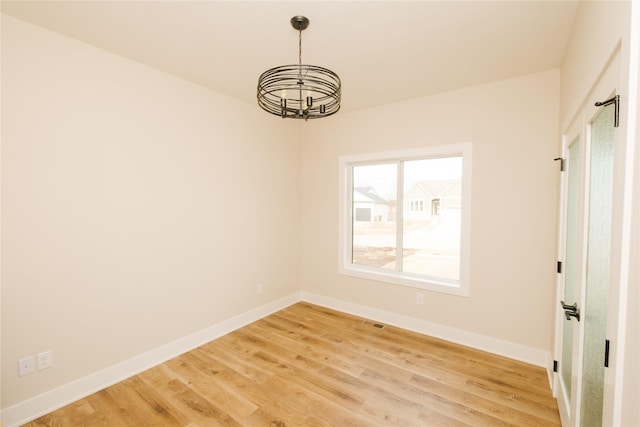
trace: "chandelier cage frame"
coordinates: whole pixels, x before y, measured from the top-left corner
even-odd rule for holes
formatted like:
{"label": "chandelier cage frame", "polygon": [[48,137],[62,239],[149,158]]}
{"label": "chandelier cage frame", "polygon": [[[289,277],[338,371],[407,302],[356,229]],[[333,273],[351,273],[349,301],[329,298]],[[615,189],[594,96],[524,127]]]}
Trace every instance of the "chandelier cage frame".
{"label": "chandelier cage frame", "polygon": [[299,64],[284,65],[272,68],[261,74],[258,80],[257,93],[258,104],[264,110],[271,114],[286,118],[302,119],[306,120],[327,117],[338,112],[340,108],[341,96],[341,80],[336,73],[326,68],[302,63],[301,55],[302,49],[302,31],[308,27],[309,19],[303,16],[295,16],[290,20],[291,24],[299,33]]}

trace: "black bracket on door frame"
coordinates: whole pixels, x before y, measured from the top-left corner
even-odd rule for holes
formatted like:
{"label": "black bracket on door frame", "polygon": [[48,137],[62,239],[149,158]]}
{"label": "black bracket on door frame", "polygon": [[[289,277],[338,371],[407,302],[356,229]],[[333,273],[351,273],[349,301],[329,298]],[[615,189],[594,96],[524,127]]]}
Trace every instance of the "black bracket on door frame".
{"label": "black bracket on door frame", "polygon": [[620,99],[620,95],[615,95],[615,96],[605,101],[601,102],[596,102],[594,106],[598,107],[602,106],[605,107],[611,104],[615,104],[614,121],[614,127],[619,127],[619,119]]}
{"label": "black bracket on door frame", "polygon": [[565,171],[565,159],[560,157],[552,159],[555,161],[560,161],[560,171]]}

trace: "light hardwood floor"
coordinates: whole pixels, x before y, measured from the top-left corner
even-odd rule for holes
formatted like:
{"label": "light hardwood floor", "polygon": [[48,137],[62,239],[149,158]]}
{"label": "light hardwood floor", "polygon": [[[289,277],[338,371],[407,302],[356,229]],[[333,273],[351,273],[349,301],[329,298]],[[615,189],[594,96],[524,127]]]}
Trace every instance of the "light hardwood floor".
{"label": "light hardwood floor", "polygon": [[320,426],[560,426],[556,403],[550,392],[547,375],[544,369],[393,327],[384,325],[307,303],[298,303],[158,366],[26,424],[30,427],[43,426],[267,426],[271,427]]}

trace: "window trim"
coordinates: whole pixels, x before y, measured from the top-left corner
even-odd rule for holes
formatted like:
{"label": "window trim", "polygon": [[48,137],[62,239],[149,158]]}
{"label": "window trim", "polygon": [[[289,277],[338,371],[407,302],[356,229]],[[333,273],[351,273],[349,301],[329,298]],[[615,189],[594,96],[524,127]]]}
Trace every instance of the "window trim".
{"label": "window trim", "polygon": [[[470,251],[472,147],[470,143],[460,143],[447,145],[423,147],[412,149],[340,156],[339,161],[339,265],[338,274],[378,281],[420,289],[468,297],[470,293]],[[460,265],[460,280],[455,284],[443,279],[421,276],[405,272],[389,271],[351,263],[352,243],[351,235],[352,225],[351,221],[353,213],[351,200],[352,184],[351,167],[369,164],[377,164],[389,162],[445,157],[462,156],[461,201]]]}

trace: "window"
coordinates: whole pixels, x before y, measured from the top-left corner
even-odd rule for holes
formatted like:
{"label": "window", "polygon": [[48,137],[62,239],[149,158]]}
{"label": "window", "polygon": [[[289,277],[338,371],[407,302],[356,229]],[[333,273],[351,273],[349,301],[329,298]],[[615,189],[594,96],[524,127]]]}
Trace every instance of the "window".
{"label": "window", "polygon": [[412,200],[410,210],[413,211],[420,211],[424,210],[424,200]]}
{"label": "window", "polygon": [[340,273],[348,275],[459,295],[468,295],[471,153],[471,144],[457,144],[423,149],[340,157]]}

